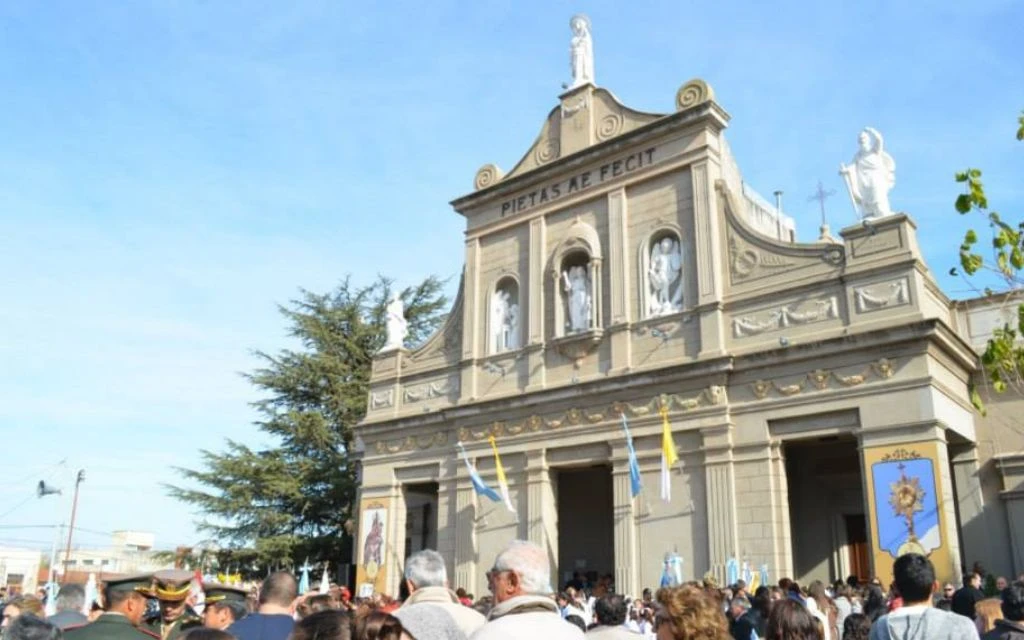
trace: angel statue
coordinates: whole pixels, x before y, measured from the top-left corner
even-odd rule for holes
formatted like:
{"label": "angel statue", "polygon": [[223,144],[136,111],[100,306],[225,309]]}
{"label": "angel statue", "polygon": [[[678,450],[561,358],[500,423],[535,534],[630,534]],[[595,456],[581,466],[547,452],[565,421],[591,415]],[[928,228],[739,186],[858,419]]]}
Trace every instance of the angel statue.
{"label": "angel statue", "polygon": [[681,251],[679,242],[672,237],[666,236],[656,243],[651,251],[648,279],[650,289],[649,294],[648,313],[649,317],[654,317],[682,311]]}
{"label": "angel statue", "polygon": [[385,346],[380,350],[383,352],[403,348],[403,344],[408,332],[408,322],[404,317],[404,309],[402,299],[396,295],[388,304],[386,308],[386,332],[387,336]]}
{"label": "angel statue", "polygon": [[570,21],[570,25],[573,35],[570,46],[572,82],[570,89],[589,83],[594,83],[594,70],[593,47],[589,17],[582,14],[575,14]]}
{"label": "angel statue", "polygon": [[895,184],[895,164],[893,158],[884,150],[882,135],[875,129],[866,126],[858,137],[859,148],[850,165],[840,165],[840,174],[844,179],[855,208],[863,218],[868,219],[891,215],[888,193]]}

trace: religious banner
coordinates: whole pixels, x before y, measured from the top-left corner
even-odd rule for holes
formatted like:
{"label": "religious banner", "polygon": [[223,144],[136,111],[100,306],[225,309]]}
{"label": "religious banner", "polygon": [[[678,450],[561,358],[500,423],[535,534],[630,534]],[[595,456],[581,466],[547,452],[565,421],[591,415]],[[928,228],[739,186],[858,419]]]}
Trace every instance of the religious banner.
{"label": "religious banner", "polygon": [[941,465],[946,464],[934,442],[922,442],[880,447],[871,447],[864,450],[874,572],[886,587],[892,579],[892,566],[895,559],[906,553],[917,553],[929,557],[935,567],[938,579],[944,581],[951,579],[954,575],[946,532],[948,524],[942,508],[944,498],[941,480]]}
{"label": "religious banner", "polygon": [[357,542],[359,559],[356,572],[356,597],[368,597],[376,592],[384,592],[386,581],[385,566],[386,562],[388,515],[388,501],[384,499],[367,499],[362,502],[360,512],[360,530]]}

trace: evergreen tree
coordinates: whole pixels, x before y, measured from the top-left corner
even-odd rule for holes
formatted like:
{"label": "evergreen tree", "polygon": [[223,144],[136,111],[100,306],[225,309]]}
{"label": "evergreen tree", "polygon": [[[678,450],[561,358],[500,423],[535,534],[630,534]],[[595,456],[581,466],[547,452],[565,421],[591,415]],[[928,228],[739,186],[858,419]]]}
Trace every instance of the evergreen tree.
{"label": "evergreen tree", "polygon": [[[168,486],[171,495],[192,505],[205,517],[198,528],[210,534],[217,545],[234,551],[219,554],[221,567],[235,563],[245,573],[295,565],[308,557],[312,561],[330,560],[332,567],[351,560],[351,520],[355,496],[355,471],[350,459],[353,427],[365,416],[372,357],[385,343],[386,305],[393,295],[391,281],[381,278],[369,286],[357,287],[347,278],[330,294],[316,294],[302,289],[300,297],[279,308],[289,323],[289,335],[296,339],[300,348],[283,350],[275,355],[257,352],[264,366],[244,376],[266,396],[254,404],[261,417],[255,424],[272,444],[264,448],[228,439],[224,452],[201,450],[202,469],[177,469],[195,487]],[[408,344],[421,343],[439,327],[447,304],[439,278],[431,277],[401,292],[408,324]]]}

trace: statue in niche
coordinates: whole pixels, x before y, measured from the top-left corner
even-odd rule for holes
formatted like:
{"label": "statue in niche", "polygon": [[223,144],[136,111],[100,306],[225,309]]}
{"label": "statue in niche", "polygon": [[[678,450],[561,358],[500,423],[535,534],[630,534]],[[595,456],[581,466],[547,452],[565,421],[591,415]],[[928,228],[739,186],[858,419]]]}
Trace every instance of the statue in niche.
{"label": "statue in niche", "polygon": [[590,22],[588,16],[578,13],[571,18],[570,25],[573,35],[570,48],[571,58],[572,83],[569,90],[585,84],[594,82],[594,71],[593,48]]}
{"label": "statue in niche", "polygon": [[682,297],[683,291],[681,273],[681,249],[679,241],[670,236],[666,236],[652,246],[648,274],[649,290],[648,317],[655,317],[678,312],[682,310]]}
{"label": "statue in niche", "polygon": [[494,353],[510,350],[515,350],[520,347],[519,332],[519,305],[511,300],[511,295],[507,290],[499,288],[496,291],[492,301],[492,325],[491,330],[493,349]]}
{"label": "statue in niche", "polygon": [[401,298],[396,295],[387,305],[386,310],[386,332],[387,336],[385,344],[381,351],[387,351],[402,348],[405,339],[408,333],[408,322],[404,317],[404,306]]}
{"label": "statue in niche", "polygon": [[890,207],[888,193],[895,185],[895,164],[893,159],[884,149],[882,136],[878,131],[870,127],[865,127],[858,137],[859,148],[850,165],[840,165],[840,174],[844,179],[855,208],[863,218],[868,219],[887,216],[893,213]]}
{"label": "statue in niche", "polygon": [[592,304],[590,288],[590,280],[587,270],[587,265],[578,265],[570,267],[562,272],[562,283],[567,296],[567,302],[569,317],[567,324],[567,331],[571,333],[590,330],[591,326],[591,310]]}

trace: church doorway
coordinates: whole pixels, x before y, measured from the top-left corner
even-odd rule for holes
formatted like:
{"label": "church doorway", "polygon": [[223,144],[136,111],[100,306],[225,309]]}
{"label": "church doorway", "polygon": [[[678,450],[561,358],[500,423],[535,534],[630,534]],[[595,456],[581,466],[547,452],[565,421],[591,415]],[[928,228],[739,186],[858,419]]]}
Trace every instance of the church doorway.
{"label": "church doorway", "polygon": [[572,580],[575,573],[581,573],[589,584],[595,584],[600,576],[614,573],[614,540],[613,489],[611,467],[607,465],[552,470],[557,508],[558,536],[558,570],[552,575],[557,584],[551,586],[559,589]]}
{"label": "church doorway", "polygon": [[406,509],[404,551],[405,558],[420,550],[437,548],[438,483],[433,482],[404,485],[403,490]]}
{"label": "church doorway", "polygon": [[787,442],[784,446],[788,491],[794,579],[803,584],[816,579],[828,582],[853,575],[865,582],[870,576],[869,547],[861,462],[856,439],[851,436],[828,436]]}

